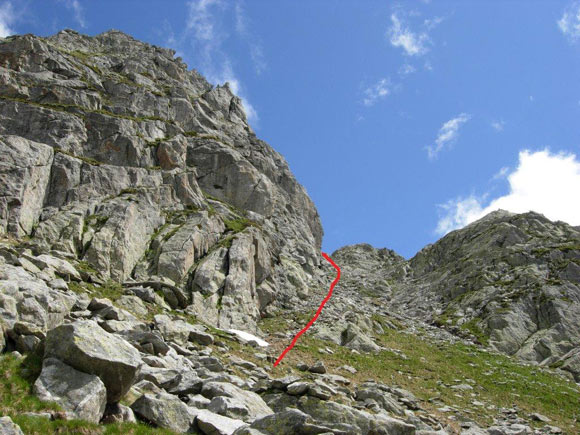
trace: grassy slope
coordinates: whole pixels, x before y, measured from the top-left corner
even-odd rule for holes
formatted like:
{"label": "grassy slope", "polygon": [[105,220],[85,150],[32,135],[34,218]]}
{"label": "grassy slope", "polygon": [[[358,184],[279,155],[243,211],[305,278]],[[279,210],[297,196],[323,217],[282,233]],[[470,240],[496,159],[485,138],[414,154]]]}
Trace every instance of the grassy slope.
{"label": "grassy slope", "polygon": [[[349,349],[310,337],[308,333],[302,336],[294,348],[274,372],[283,375],[298,362],[312,363],[317,360],[323,360],[329,371],[345,375],[355,384],[371,379],[402,387],[412,392],[421,400],[424,408],[444,418],[446,416],[436,409],[446,404],[462,410],[463,415],[483,425],[488,425],[492,423],[498,407],[511,408],[514,404],[520,409],[522,417],[535,411],[552,419],[552,424],[572,433],[580,433],[580,392],[576,385],[549,370],[526,364],[500,354],[488,352],[478,347],[459,344],[434,344],[427,339],[400,331],[386,329],[385,333],[377,338],[383,346],[392,351],[382,351],[378,355],[353,353]],[[264,319],[261,326],[269,332],[284,331],[287,323],[282,319]],[[289,344],[289,340],[281,340],[271,337],[270,342],[280,351]],[[358,370],[357,374],[341,373],[337,369],[347,363]],[[449,388],[458,384],[470,384],[474,390],[462,391]],[[334,353],[330,355],[320,353],[318,349],[329,347]],[[473,401],[482,402],[484,406],[473,405]]]}

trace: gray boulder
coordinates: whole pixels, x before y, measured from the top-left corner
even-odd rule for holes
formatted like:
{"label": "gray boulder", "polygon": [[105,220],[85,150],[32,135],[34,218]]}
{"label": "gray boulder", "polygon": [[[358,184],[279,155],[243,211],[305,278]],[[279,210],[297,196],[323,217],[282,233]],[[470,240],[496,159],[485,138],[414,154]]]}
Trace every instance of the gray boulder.
{"label": "gray boulder", "polygon": [[12,421],[11,417],[6,416],[4,417],[0,417],[0,433],[4,435],[24,435],[22,431],[18,425]]}
{"label": "gray boulder", "polygon": [[77,321],[70,324],[64,324],[50,331],[47,335],[45,347],[45,356],[59,359],[74,368],[83,372],[97,375],[103,382],[107,390],[107,403],[118,402],[131,387],[137,377],[142,364],[140,356],[137,350],[124,340],[115,335],[106,332],[93,321]]}
{"label": "gray boulder", "polygon": [[131,408],[138,417],[159,427],[170,429],[180,433],[184,433],[189,431],[194,420],[194,416],[187,406],[175,396],[164,392],[148,393],[143,395],[132,404]]}
{"label": "gray boulder", "polygon": [[43,363],[41,374],[34,384],[33,391],[40,400],[50,402],[56,402],[65,410],[69,412],[75,418],[95,423],[99,422],[105,410],[107,395],[105,386],[98,376],[81,372],[53,358],[46,358]]}
{"label": "gray boulder", "polygon": [[197,427],[203,434],[210,435],[231,435],[238,429],[247,425],[243,421],[234,419],[219,415],[207,410],[195,410],[195,423]]}
{"label": "gray boulder", "polygon": [[225,248],[219,248],[207,256],[206,258],[196,269],[193,282],[194,289],[206,295],[215,293],[223,287],[226,278],[228,265],[228,250]]}
{"label": "gray boulder", "polygon": [[212,400],[209,409],[217,413],[231,417],[240,418],[249,422],[261,417],[272,414],[272,410],[264,401],[260,396],[253,392],[244,390],[232,384],[224,382],[207,382],[202,386],[201,394],[205,397]]}

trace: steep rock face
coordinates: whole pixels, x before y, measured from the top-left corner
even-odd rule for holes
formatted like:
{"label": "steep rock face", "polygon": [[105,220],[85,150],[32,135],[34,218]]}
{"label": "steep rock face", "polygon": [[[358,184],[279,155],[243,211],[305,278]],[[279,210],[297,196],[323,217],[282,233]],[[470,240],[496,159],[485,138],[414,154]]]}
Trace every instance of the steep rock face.
{"label": "steep rock face", "polygon": [[288,304],[304,295],[307,283],[319,265],[322,230],[318,214],[310,198],[294,178],[282,156],[256,137],[247,123],[241,100],[232,93],[228,85],[214,87],[194,70],[189,70],[173,51],[142,43],[120,32],[111,31],[92,37],[65,30],[47,39],[30,35],[9,37],[0,41],[0,189],[0,233],[30,236],[37,252],[56,251],[82,261],[93,270],[93,280],[165,282],[178,288],[179,303],[207,321],[223,327],[254,329],[257,319],[276,303]]}

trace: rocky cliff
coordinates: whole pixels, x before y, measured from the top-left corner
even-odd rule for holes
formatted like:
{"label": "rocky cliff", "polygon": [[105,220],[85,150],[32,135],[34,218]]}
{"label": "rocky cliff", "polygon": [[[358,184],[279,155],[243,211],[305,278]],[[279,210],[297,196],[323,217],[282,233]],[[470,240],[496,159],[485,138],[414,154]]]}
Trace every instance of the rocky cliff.
{"label": "rocky cliff", "polygon": [[308,292],[307,282],[319,263],[322,230],[317,210],[303,188],[295,180],[282,156],[256,137],[247,122],[240,99],[226,85],[214,87],[174,56],[175,52],[143,43],[115,30],[91,38],[68,30],[43,39],[30,35],[6,38],[0,45],[0,141],[1,165],[0,233],[29,238],[33,252],[49,252],[83,265],[88,280],[95,282],[155,282],[172,308],[184,308],[215,326],[252,328],[272,303],[284,304]]}

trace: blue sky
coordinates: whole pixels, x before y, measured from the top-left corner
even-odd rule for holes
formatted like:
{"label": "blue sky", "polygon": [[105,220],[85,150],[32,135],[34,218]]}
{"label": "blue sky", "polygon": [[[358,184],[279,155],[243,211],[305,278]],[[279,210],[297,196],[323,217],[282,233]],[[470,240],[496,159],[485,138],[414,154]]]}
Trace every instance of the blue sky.
{"label": "blue sky", "polygon": [[0,34],[25,33],[49,35],[68,27],[93,36],[114,27],[153,44],[174,48],[189,66],[203,73],[213,84],[229,81],[243,100],[254,131],[283,155],[318,207],[325,231],[323,249],[329,253],[346,244],[367,242],[379,247],[388,247],[408,257],[450,230],[458,228],[499,207],[518,212],[532,210],[580,226],[580,1],[419,1],[409,2],[367,1],[230,1],[220,0],[172,1],[18,1],[0,1]]}

